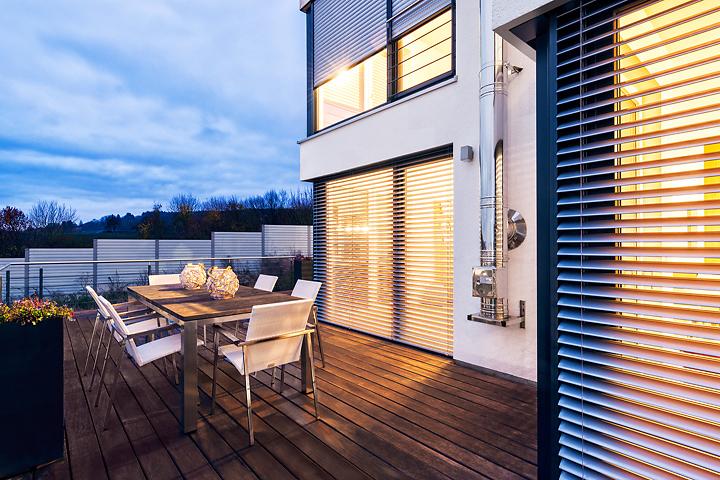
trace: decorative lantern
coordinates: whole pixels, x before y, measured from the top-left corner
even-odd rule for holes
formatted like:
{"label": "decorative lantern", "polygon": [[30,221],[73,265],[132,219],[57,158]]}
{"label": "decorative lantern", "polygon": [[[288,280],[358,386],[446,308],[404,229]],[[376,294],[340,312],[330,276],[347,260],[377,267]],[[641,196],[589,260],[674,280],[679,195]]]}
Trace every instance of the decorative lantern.
{"label": "decorative lantern", "polygon": [[231,266],[223,269],[215,267],[212,267],[209,271],[206,287],[212,298],[217,299],[228,299],[233,297],[239,288],[239,281],[237,276],[233,271]]}
{"label": "decorative lantern", "polygon": [[207,279],[204,264],[195,264],[189,263],[184,268],[180,275],[180,282],[183,288],[190,290],[201,289],[205,284]]}

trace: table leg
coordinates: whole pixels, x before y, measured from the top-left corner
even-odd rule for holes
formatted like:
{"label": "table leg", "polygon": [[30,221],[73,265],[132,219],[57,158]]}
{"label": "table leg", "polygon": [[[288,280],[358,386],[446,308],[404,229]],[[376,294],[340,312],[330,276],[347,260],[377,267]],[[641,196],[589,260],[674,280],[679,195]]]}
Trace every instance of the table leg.
{"label": "table leg", "polygon": [[302,344],[300,360],[300,379],[301,381],[300,390],[302,393],[309,394],[312,390],[312,383],[310,365],[310,359],[306,341],[303,341]]}
{"label": "table leg", "polygon": [[198,367],[197,344],[197,326],[196,322],[185,322],[182,334],[182,347],[183,367],[181,385],[182,398],[181,401],[181,428],[184,433],[189,433],[197,430],[198,412],[198,408],[197,404],[199,399],[198,388]]}

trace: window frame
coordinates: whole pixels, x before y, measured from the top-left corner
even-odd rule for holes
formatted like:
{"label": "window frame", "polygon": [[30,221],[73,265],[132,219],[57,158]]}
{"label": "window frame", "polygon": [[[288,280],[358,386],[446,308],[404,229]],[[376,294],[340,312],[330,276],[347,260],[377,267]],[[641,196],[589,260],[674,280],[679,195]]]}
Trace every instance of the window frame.
{"label": "window frame", "polygon": [[[313,79],[314,75],[313,55],[314,51],[314,21],[313,17],[314,11],[312,4],[307,13],[307,92],[307,137],[349,122],[361,116],[399,100],[452,78],[456,75],[456,0],[451,0],[449,7],[444,8],[428,17],[421,22],[396,37],[392,37],[392,8],[392,0],[387,1],[387,29],[385,45],[345,68],[350,69],[366,61],[383,50],[387,50],[387,94],[386,101],[373,107],[322,128],[318,128],[318,89],[323,85],[333,80],[334,75],[315,87]],[[400,92],[396,92],[397,80],[397,44],[399,39],[449,11],[451,12],[451,69],[439,75]]]}

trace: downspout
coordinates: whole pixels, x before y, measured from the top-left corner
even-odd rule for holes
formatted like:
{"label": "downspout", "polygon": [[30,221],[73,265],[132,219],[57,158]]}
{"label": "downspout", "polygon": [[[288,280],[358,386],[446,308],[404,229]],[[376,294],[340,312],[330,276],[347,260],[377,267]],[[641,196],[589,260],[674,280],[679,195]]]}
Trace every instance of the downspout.
{"label": "downspout", "polygon": [[[480,173],[480,265],[473,270],[473,295],[481,298],[481,309],[479,313],[468,317],[473,320],[506,326],[510,316],[507,296],[508,288],[507,255],[509,247],[509,232],[512,247],[518,246],[524,238],[524,234],[519,237],[518,227],[524,229],[524,222],[517,212],[509,211],[506,204],[503,150],[506,125],[506,105],[508,72],[515,74],[520,70],[507,65],[503,56],[503,40],[492,30],[492,0],[480,0],[480,44],[481,62],[479,95],[480,123],[479,163]],[[515,222],[518,218],[522,221],[521,225]]]}

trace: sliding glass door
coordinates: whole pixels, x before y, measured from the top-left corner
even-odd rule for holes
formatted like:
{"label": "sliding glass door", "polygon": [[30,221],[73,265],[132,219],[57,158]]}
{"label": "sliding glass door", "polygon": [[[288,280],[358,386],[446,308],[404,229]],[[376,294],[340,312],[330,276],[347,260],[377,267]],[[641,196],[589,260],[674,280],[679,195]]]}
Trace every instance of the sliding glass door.
{"label": "sliding glass door", "polygon": [[322,320],[447,354],[452,354],[453,210],[452,158],[445,156],[428,160],[400,163],[365,172],[315,183],[315,278],[324,284],[318,303]]}

